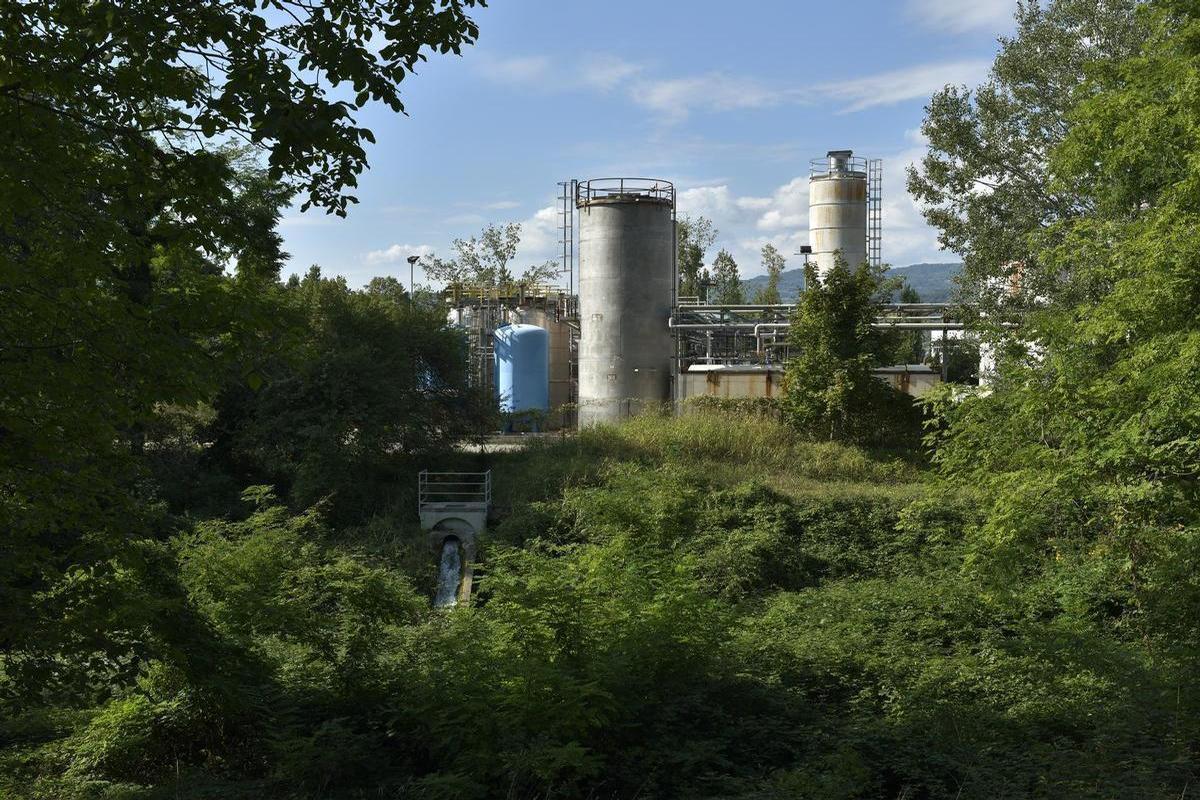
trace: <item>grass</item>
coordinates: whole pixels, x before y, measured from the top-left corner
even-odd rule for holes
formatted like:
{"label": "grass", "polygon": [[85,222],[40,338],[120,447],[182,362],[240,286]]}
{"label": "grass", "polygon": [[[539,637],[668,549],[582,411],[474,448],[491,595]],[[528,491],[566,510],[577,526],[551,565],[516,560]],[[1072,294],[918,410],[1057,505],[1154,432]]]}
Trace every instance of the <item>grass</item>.
{"label": "grass", "polygon": [[906,499],[918,493],[924,469],[919,457],[907,452],[874,452],[835,443],[809,441],[782,422],[762,415],[733,416],[706,410],[679,416],[644,415],[619,424],[591,427],[572,437],[557,440],[539,439],[521,451],[486,456],[493,474],[495,504],[504,509],[555,496],[565,483],[587,481],[612,462],[635,462],[649,467],[678,466],[704,474],[707,484],[732,486],[747,481],[762,483],[792,497],[883,495]]}
{"label": "grass", "polygon": [[[761,484],[795,500],[862,500],[894,505],[917,499],[923,490],[925,467],[918,454],[890,451],[872,451],[836,443],[809,441],[779,419],[759,414],[732,414],[715,409],[702,409],[680,416],[646,414],[615,425],[598,426],[561,438],[534,438],[522,450],[494,453],[449,452],[423,466],[432,470],[493,470],[493,525],[507,519],[509,529],[522,528],[529,505],[561,497],[565,486],[598,484],[613,464],[632,463],[651,470],[668,470],[694,477],[695,485],[718,489],[749,483]],[[436,559],[432,557],[417,518],[415,477],[411,485],[398,485],[386,509],[336,534],[344,543],[405,571],[421,591],[431,592],[436,578]]]}

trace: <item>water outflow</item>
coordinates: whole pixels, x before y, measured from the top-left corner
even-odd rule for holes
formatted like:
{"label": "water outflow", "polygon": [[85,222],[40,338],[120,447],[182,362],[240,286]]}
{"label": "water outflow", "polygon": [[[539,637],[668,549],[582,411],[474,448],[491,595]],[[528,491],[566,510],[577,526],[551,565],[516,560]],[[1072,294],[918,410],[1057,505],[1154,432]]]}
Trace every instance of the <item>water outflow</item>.
{"label": "water outflow", "polygon": [[462,573],[462,562],[458,540],[452,536],[444,541],[441,555],[437,588],[433,604],[435,608],[454,607],[457,603],[457,596]]}

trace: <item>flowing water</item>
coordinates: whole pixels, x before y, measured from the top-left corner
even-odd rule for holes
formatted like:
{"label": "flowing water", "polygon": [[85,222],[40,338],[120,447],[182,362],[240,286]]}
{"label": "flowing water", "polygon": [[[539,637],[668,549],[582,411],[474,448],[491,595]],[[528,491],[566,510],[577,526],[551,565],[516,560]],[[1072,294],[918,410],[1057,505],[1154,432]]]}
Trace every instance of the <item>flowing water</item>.
{"label": "flowing water", "polygon": [[441,555],[437,588],[433,604],[436,608],[452,607],[457,604],[457,595],[462,572],[462,563],[458,539],[451,537],[444,541]]}

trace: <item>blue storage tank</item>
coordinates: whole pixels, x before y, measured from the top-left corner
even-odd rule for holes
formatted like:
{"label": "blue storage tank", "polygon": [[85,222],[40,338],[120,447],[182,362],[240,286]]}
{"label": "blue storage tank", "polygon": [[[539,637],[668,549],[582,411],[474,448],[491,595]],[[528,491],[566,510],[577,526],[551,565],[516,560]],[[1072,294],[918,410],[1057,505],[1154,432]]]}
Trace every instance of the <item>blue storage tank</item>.
{"label": "blue storage tank", "polygon": [[496,386],[501,412],[549,411],[549,332],[540,327],[526,324],[509,324],[496,329],[494,333],[494,361]]}

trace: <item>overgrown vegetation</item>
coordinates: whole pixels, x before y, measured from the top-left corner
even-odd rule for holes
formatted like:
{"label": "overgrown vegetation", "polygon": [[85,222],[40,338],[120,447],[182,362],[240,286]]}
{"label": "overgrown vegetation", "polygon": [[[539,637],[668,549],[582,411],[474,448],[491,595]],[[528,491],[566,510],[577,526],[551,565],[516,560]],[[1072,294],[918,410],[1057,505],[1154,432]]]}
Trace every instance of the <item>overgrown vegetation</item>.
{"label": "overgrown vegetation", "polygon": [[[173,150],[121,115],[131,107],[212,135],[254,119],[274,170],[304,186],[313,202],[343,210],[364,131],[341,123],[270,135],[281,114],[330,107],[282,74],[269,76],[282,105],[220,104],[185,120],[182,102],[199,90],[172,48],[193,38],[239,49],[227,78],[238,88],[276,39],[239,6],[174,8],[178,40],[147,10],[123,16],[51,3],[23,4],[0,44],[19,81],[0,76],[4,135],[20,158],[1,161],[4,180],[0,458],[0,796],[39,798],[814,798],[1189,798],[1200,777],[1200,580],[1198,246],[1200,19],[1184,0],[1154,0],[1134,13],[1121,2],[1021,4],[1021,23],[977,109],[953,91],[934,99],[926,191],[951,240],[983,215],[971,259],[1018,240],[1028,256],[1005,291],[1022,313],[995,318],[1001,369],[986,393],[954,388],[929,405],[928,456],[912,442],[911,416],[868,372],[902,346],[869,325],[883,285],[869,268],[840,265],[808,291],[793,331],[799,353],[785,403],[694,401],[682,416],[652,415],[495,455],[451,447],[488,419],[466,384],[460,340],[393,279],[355,290],[318,272],[281,284],[276,220],[291,191],[238,153]],[[435,565],[413,513],[417,467],[494,470],[496,511],[476,565],[474,603],[448,611],[430,609]],[[424,43],[452,50],[475,35],[459,4],[392,8],[419,27],[386,27],[388,67],[378,72],[334,30],[303,16],[279,34],[323,67],[358,77],[384,99]],[[1037,173],[991,173],[967,146],[968,132],[1018,118],[1002,152],[1036,155]],[[974,175],[1016,182],[946,206],[939,192]],[[1063,38],[1102,28],[1126,48],[1078,47]],[[709,238],[700,221],[687,236],[696,284]],[[157,55],[130,74],[131,30]],[[136,104],[113,101],[131,75],[147,78]],[[1005,227],[1006,213],[1032,197],[1051,200]],[[347,13],[374,27],[386,9],[369,2]],[[1037,108],[1029,87],[1054,79],[1052,94]],[[83,72],[58,75],[60,55]],[[333,175],[315,167],[341,155]]]}
{"label": "overgrown vegetation", "polygon": [[[977,499],[962,491],[924,500],[919,467],[840,445],[808,442],[766,416],[737,421],[703,408],[681,418],[648,418],[489,459],[504,517],[487,539],[473,607],[437,613],[428,607],[430,556],[407,557],[399,540],[419,538],[404,506],[356,525],[330,529],[320,507],[294,515],[263,489],[247,493],[238,516],[185,526],[165,542],[142,541],[135,560],[73,577],[47,599],[58,614],[6,667],[4,789],[27,796],[357,796],[384,791],[414,796],[893,797],[905,793],[952,798],[966,785],[1004,797],[1037,795],[1049,776],[1054,796],[1085,795],[1096,781],[1134,796],[1183,781],[1188,771],[1182,735],[1191,725],[1171,690],[1182,676],[1175,662],[1147,658],[1140,639],[1097,610],[1092,592],[1106,579],[1075,552],[1060,569],[1003,596],[981,591],[976,568]],[[107,620],[106,649],[63,662],[64,645],[85,646],[79,635],[100,618]],[[61,683],[84,689],[69,712],[43,677],[52,662]]]}
{"label": "overgrown vegetation", "polygon": [[919,438],[921,418],[911,399],[872,375],[872,370],[891,362],[904,345],[897,334],[872,328],[880,307],[893,291],[884,279],[882,270],[866,263],[850,266],[839,255],[835,264],[824,276],[819,276],[815,265],[806,266],[807,289],[801,294],[789,330],[789,344],[794,354],[786,367],[787,394],[782,403],[785,414],[797,429],[819,439],[874,445],[915,444]]}

